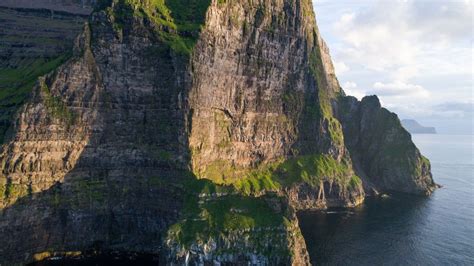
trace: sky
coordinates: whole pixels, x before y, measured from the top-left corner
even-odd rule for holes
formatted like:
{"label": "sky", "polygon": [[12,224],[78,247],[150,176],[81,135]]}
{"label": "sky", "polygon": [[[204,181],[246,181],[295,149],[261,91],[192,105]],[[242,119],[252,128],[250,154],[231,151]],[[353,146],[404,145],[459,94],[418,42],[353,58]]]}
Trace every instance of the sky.
{"label": "sky", "polygon": [[453,134],[473,134],[473,106],[474,102],[473,87],[473,77],[474,73],[473,58],[474,19],[473,14],[474,0],[313,0],[318,26],[323,37],[329,46],[339,82],[347,94],[355,96],[360,99],[366,95],[378,95],[384,107],[398,114],[401,119],[408,118],[415,119],[425,126],[435,126],[440,133]]}

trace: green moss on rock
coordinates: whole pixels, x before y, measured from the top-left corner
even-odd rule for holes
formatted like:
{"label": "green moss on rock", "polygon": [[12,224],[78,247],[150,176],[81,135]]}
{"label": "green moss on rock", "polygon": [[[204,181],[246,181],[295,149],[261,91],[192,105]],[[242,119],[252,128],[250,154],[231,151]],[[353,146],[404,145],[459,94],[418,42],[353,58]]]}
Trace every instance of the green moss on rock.
{"label": "green moss on rock", "polygon": [[69,110],[69,109],[59,96],[53,96],[43,77],[39,81],[41,91],[45,106],[51,116],[62,121],[68,126],[72,125],[75,119],[75,116],[73,112]]}
{"label": "green moss on rock", "polygon": [[134,17],[145,18],[151,21],[155,24],[159,38],[178,54],[186,55],[190,54],[197,40],[205,18],[205,14],[210,3],[210,0],[111,0],[104,1],[99,5],[99,9],[105,10],[113,22],[114,28],[118,31],[122,31]]}
{"label": "green moss on rock", "polygon": [[243,195],[258,195],[265,192],[274,192],[298,183],[306,183],[313,187],[318,187],[322,181],[327,180],[336,181],[345,186],[350,184],[353,185],[359,184],[360,179],[355,179],[352,168],[350,162],[343,160],[340,162],[328,155],[318,154],[313,155],[297,156],[286,160],[282,159],[275,162],[263,165],[254,169],[237,168],[224,161],[216,161],[210,165],[200,177],[209,180],[214,183],[231,187],[237,192]]}
{"label": "green moss on rock", "polygon": [[361,181],[360,177],[356,176],[358,175],[353,175],[350,180],[349,185],[350,188],[354,188],[358,187],[362,185],[362,181]]}
{"label": "green moss on rock", "polygon": [[203,199],[196,204],[188,203],[187,209],[185,209],[183,219],[179,222],[170,227],[168,233],[170,238],[176,239],[180,243],[187,245],[200,240],[205,241],[211,237],[216,237],[220,234],[230,231],[252,229],[266,227],[275,227],[283,224],[284,218],[282,214],[279,214],[272,210],[264,200],[256,198],[229,195],[210,200]]}

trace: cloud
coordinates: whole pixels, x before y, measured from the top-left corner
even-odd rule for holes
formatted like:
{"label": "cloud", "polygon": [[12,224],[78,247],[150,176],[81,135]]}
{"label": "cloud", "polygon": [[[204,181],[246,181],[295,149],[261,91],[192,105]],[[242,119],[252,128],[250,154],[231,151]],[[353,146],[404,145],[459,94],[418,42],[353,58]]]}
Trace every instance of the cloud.
{"label": "cloud", "polygon": [[472,1],[456,1],[432,0],[430,1],[411,1],[410,12],[411,12],[407,17],[409,25],[416,25],[419,32],[423,37],[424,39],[436,41],[442,44],[448,42],[463,40],[472,36],[472,25],[473,3]]}
{"label": "cloud", "polygon": [[[387,8],[376,5],[371,9],[365,12],[354,13],[354,12],[343,14],[335,24],[334,28],[337,34],[345,42],[346,46],[341,52],[344,58],[347,58],[351,62],[357,63],[368,69],[376,71],[383,71],[389,68],[394,68],[415,62],[415,55],[419,49],[419,45],[413,45],[411,40],[415,40],[417,37],[414,31],[407,26],[403,15],[407,11],[403,11],[405,4],[387,3],[393,7],[390,13],[387,13]],[[394,14],[398,14],[397,18],[393,18]]]}
{"label": "cloud", "polygon": [[354,82],[345,82],[343,86],[345,87],[343,88],[349,90],[357,88],[357,84]]}
{"label": "cloud", "polygon": [[470,102],[447,102],[433,106],[433,109],[436,113],[440,115],[447,114],[448,117],[453,114],[461,118],[468,118],[472,119],[474,116],[474,103]]}
{"label": "cloud", "polygon": [[412,84],[408,84],[400,81],[396,81],[391,83],[386,83],[378,82],[374,83],[373,88],[369,93],[387,97],[410,97],[425,98],[430,96],[430,92],[423,87],[419,85]]}
{"label": "cloud", "polygon": [[421,72],[432,69],[432,66],[436,66],[436,70],[461,72],[470,72],[470,59],[465,57],[466,53],[471,53],[472,29],[472,14],[473,10],[471,2],[432,0],[434,1],[395,1],[380,0],[372,1],[370,7],[364,10],[350,11],[342,14],[334,24],[333,28],[336,34],[344,42],[344,46],[339,52],[338,58],[343,58],[346,63],[352,64],[356,63],[369,70],[381,72],[389,71],[394,78],[405,81],[417,76]]}
{"label": "cloud", "polygon": [[360,100],[365,96],[367,95],[365,91],[358,88],[358,85],[354,82],[347,81],[349,82],[345,82],[342,87],[347,95],[353,96]]}
{"label": "cloud", "polygon": [[400,104],[396,105],[388,105],[387,107],[395,111],[403,117],[416,118],[444,121],[455,119],[467,121],[465,124],[473,123],[472,119],[474,118],[474,102],[443,102],[443,103],[432,105],[428,105],[428,107],[410,103],[404,105]]}
{"label": "cloud", "polygon": [[338,78],[347,94],[359,98],[365,95],[377,94],[384,106],[406,117],[426,117],[444,119],[451,117],[463,119],[473,116],[466,109],[466,103],[460,104],[461,99],[469,104],[474,101],[472,92],[474,67],[473,63],[474,49],[472,45],[473,39],[473,9],[474,1],[470,0],[352,0],[324,1],[314,1],[318,17],[319,27],[331,50]]}
{"label": "cloud", "polygon": [[337,74],[340,75],[350,70],[350,68],[343,62],[334,61],[334,67]]}

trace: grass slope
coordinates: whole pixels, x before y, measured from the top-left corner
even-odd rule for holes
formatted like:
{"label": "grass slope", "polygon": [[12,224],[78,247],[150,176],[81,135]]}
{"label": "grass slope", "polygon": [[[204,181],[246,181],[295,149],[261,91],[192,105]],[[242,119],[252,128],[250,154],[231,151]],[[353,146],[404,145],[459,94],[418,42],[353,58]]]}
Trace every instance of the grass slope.
{"label": "grass slope", "polygon": [[200,31],[205,19],[205,14],[210,3],[210,0],[104,0],[98,5],[98,9],[105,9],[109,16],[114,18],[114,28],[119,31],[123,30],[125,25],[130,25],[130,20],[134,17],[139,17],[146,18],[153,22],[157,28],[157,33],[162,41],[169,45],[176,53],[186,55],[190,54],[198,38]]}

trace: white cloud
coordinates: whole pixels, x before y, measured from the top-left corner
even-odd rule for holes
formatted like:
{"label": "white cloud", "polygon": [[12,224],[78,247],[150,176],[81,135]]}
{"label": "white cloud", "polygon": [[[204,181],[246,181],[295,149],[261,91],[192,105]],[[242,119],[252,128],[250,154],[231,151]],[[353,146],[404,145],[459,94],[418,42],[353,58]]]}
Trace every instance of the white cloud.
{"label": "white cloud", "polygon": [[426,107],[415,104],[395,105],[388,105],[387,107],[393,109],[403,117],[444,120],[449,119],[461,119],[469,121],[464,124],[473,124],[472,120],[474,115],[473,104],[472,102],[446,102],[441,104],[435,105],[430,105],[430,108],[426,108]]}
{"label": "white cloud", "polygon": [[460,118],[464,118],[471,119],[471,122],[474,116],[474,102],[465,101],[463,102],[447,102],[433,106],[433,110],[439,115],[442,115],[450,117],[450,116],[454,115]]}
{"label": "white cloud", "polygon": [[358,88],[358,87],[357,83],[349,81],[347,82],[345,82],[342,87],[347,95],[353,96],[360,100],[365,96],[366,96],[366,92]]}
{"label": "white cloud", "polygon": [[348,66],[343,62],[334,61],[334,67],[337,74],[340,75],[350,70],[349,66]]}
{"label": "white cloud", "polygon": [[354,82],[353,82],[347,81],[349,82],[345,82],[343,86],[345,88],[343,89],[351,90],[357,88],[357,84]]}
{"label": "white cloud", "polygon": [[452,71],[470,73],[470,59],[465,56],[472,48],[472,3],[467,3],[452,1],[389,1],[380,0],[371,2],[370,8],[343,13],[332,27],[336,35],[343,41],[344,45],[337,53],[338,58],[349,64],[359,64],[369,70],[381,72],[390,72],[400,80],[407,81],[421,72],[432,71]]}
{"label": "white cloud", "polygon": [[[415,54],[419,51],[419,46],[412,43],[412,40],[416,39],[415,33],[404,24],[403,15],[392,19],[390,15],[383,14],[385,10],[377,7],[370,12],[364,13],[349,13],[343,14],[335,24],[334,28],[337,34],[345,43],[346,47],[341,52],[344,58],[347,58],[349,63],[357,63],[370,70],[379,71],[383,71],[389,68],[397,69],[395,68],[415,62]],[[403,5],[397,4],[395,9],[403,9]],[[400,11],[393,10],[394,13],[403,13],[406,11],[398,10]]]}
{"label": "white cloud", "polygon": [[388,83],[376,82],[373,86],[373,90],[370,91],[370,94],[375,94],[385,98],[386,97],[396,97],[400,98],[409,97],[412,99],[417,98],[425,98],[430,96],[430,92],[423,87],[419,85],[412,84],[408,84],[400,81],[394,81],[396,82]]}

